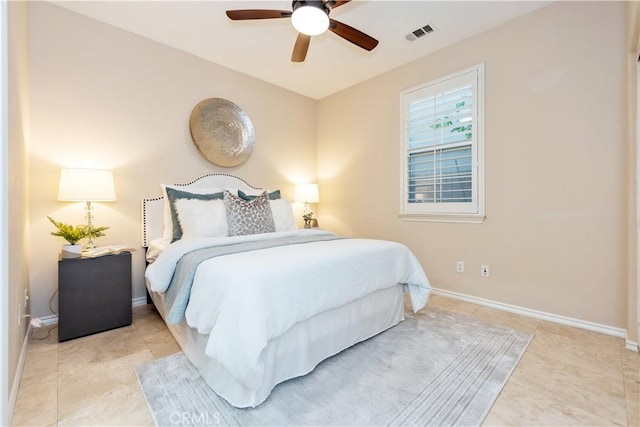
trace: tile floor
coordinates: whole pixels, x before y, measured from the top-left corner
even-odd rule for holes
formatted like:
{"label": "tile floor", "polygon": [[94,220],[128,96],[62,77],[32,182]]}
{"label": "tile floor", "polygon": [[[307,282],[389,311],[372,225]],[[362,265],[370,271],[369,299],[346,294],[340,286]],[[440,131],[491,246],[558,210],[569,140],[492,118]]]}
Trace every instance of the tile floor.
{"label": "tile floor", "polygon": [[[433,294],[428,305],[482,319],[533,334],[535,337],[485,420],[485,425],[567,426],[571,425],[590,426],[640,426],[640,356],[625,349],[623,340],[595,333],[529,318],[438,296]],[[94,425],[154,425],[132,367],[180,351],[178,347],[159,316],[151,306],[135,308],[132,326],[62,343],[57,343],[57,330],[53,329],[47,339],[36,340],[47,335],[45,330],[36,331],[29,344],[25,367],[12,422],[16,426]]]}

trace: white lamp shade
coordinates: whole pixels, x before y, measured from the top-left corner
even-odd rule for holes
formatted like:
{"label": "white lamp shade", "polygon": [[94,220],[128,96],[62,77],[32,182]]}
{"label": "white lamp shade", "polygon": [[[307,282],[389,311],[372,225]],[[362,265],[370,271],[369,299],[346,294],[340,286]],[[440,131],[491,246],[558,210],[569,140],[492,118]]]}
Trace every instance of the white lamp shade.
{"label": "white lamp shade", "polygon": [[329,28],[329,17],[323,10],[315,6],[308,5],[302,6],[293,11],[291,22],[295,29],[301,33],[312,36],[324,33]]}
{"label": "white lamp shade", "polygon": [[62,169],[60,177],[58,201],[88,201],[107,202],[116,201],[116,196],[112,171],[92,169]]}
{"label": "white lamp shade", "polygon": [[295,193],[294,197],[296,202],[319,203],[319,192],[317,184],[298,184],[295,188]]}

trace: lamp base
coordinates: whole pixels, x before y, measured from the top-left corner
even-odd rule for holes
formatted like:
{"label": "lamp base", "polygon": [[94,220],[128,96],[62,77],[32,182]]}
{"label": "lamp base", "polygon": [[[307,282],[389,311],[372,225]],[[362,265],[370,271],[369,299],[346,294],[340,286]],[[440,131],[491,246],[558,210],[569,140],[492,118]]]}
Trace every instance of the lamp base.
{"label": "lamp base", "polygon": [[[93,211],[93,207],[91,201],[87,201],[85,209],[86,210],[87,228],[88,232],[91,233],[93,232],[93,218],[94,220]],[[96,248],[93,242],[93,235],[89,234],[88,238],[88,242],[84,249],[89,250]]]}

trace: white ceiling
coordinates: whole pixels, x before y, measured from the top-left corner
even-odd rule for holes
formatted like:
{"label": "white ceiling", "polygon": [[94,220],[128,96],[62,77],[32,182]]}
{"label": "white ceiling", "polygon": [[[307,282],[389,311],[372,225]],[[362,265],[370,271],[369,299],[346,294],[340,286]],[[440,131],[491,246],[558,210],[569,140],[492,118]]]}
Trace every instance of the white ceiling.
{"label": "white ceiling", "polygon": [[[297,34],[291,25],[289,18],[238,22],[229,20],[224,13],[228,9],[268,9],[291,10],[291,1],[148,1],[52,1],[57,5],[254,77],[312,98],[319,99],[513,19],[551,3],[547,1],[385,1],[381,0],[355,1],[332,10],[330,17],[360,30],[379,40],[379,44],[371,53],[359,48],[330,32],[313,37],[304,63],[291,63],[290,58]],[[433,25],[436,31],[413,42],[406,41],[405,35],[427,24]]]}

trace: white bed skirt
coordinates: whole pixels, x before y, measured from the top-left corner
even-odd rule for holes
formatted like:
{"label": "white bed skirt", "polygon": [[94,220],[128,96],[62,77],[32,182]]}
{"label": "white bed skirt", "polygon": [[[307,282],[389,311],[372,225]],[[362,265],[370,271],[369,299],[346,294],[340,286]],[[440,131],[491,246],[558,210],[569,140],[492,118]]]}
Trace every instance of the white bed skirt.
{"label": "white bed skirt", "polygon": [[[201,334],[189,327],[184,322],[179,325],[166,325],[189,359],[198,369],[205,380],[214,391],[235,407],[254,407],[265,401],[275,386],[280,382],[309,373],[323,360],[359,342],[367,339],[395,325],[404,320],[404,301],[403,294],[404,286],[398,284],[393,287],[375,292],[365,297],[340,307],[316,315],[305,321],[295,325],[280,337],[271,340],[260,356],[266,368],[263,380],[258,389],[254,390],[248,388],[235,379],[226,369],[204,353],[209,336]],[[165,318],[163,296],[154,292],[150,292],[155,305],[163,318]]]}

